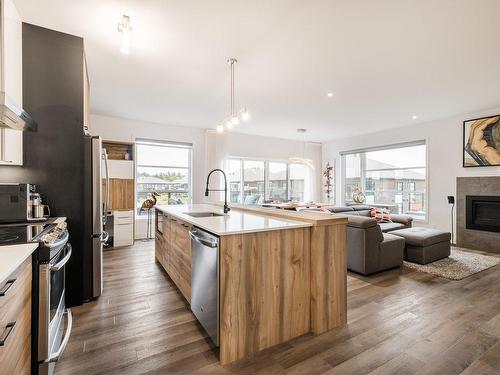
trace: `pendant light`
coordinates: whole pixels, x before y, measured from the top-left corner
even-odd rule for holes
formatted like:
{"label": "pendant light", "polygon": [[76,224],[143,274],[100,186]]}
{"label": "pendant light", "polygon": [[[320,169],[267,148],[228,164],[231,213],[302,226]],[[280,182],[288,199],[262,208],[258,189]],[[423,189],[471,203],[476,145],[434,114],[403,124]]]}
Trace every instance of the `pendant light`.
{"label": "pendant light", "polygon": [[122,37],[120,51],[124,54],[129,54],[130,52],[130,44],[132,29],[130,18],[129,16],[123,14],[121,22],[118,25],[118,32],[121,33]]}
{"label": "pendant light", "polygon": [[290,163],[301,164],[302,164],[314,170],[314,163],[312,159],[306,158],[306,149],[307,143],[305,139],[305,134],[307,130],[308,129],[300,128],[296,130],[299,134],[302,140],[302,151],[301,156],[296,156],[288,158]]}
{"label": "pendant light", "polygon": [[240,124],[241,121],[247,121],[250,119],[250,115],[246,108],[241,109],[237,111],[235,109],[235,80],[234,73],[235,63],[237,63],[237,59],[233,58],[228,58],[227,62],[230,67],[230,95],[229,116],[216,126],[217,132],[224,132],[224,127],[227,129],[231,129],[236,126]]}

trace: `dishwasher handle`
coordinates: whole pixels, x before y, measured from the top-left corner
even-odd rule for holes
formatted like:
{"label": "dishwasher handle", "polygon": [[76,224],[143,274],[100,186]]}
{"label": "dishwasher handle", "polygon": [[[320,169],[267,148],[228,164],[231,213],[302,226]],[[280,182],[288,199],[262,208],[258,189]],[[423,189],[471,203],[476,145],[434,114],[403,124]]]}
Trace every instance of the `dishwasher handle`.
{"label": "dishwasher handle", "polygon": [[205,239],[198,237],[195,233],[197,232],[189,231],[189,236],[190,234],[191,239],[198,242],[203,245],[211,248],[215,248],[218,247],[218,243],[216,242],[209,241]]}

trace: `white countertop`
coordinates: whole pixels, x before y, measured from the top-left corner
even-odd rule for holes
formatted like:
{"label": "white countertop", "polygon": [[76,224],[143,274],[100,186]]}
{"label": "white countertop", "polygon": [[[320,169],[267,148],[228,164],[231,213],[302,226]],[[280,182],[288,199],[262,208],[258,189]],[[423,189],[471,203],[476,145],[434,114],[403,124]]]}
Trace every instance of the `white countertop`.
{"label": "white countertop", "polygon": [[0,285],[25,261],[27,257],[32,255],[33,251],[40,245],[37,243],[31,243],[27,244],[9,245],[4,246],[0,246]]}
{"label": "white countertop", "polygon": [[[308,227],[312,227],[310,223],[284,219],[250,213],[250,212],[233,209],[227,214],[223,214],[223,208],[219,206],[207,204],[194,204],[192,205],[157,205],[156,209],[212,233],[221,236],[226,235],[257,232]],[[225,215],[224,216],[206,217],[193,217],[186,214],[188,212],[212,212]]]}

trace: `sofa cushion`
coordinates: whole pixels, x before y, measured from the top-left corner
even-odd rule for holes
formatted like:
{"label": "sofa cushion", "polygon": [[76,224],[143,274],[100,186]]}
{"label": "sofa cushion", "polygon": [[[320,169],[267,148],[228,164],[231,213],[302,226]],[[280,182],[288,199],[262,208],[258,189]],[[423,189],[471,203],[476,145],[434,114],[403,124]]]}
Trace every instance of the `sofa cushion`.
{"label": "sofa cushion", "polygon": [[368,208],[368,210],[364,210],[354,211],[360,216],[371,217],[371,212]]}
{"label": "sofa cushion", "polygon": [[413,218],[412,217],[407,215],[403,215],[391,214],[391,220],[394,222],[400,223],[405,225],[407,227],[411,227],[412,225]]}
{"label": "sofa cushion", "polygon": [[353,227],[364,229],[365,229],[377,226],[377,223],[375,219],[354,215],[348,215],[348,226]]}
{"label": "sofa cushion", "polygon": [[392,231],[391,234],[403,237],[405,240],[407,245],[422,247],[428,246],[442,242],[449,242],[451,239],[451,233],[439,230],[430,228],[412,227],[414,228],[409,228]]}
{"label": "sofa cushion", "polygon": [[351,207],[329,207],[327,208],[330,212],[335,213],[347,213],[345,214],[353,213],[354,209]]}
{"label": "sofa cushion", "polygon": [[392,222],[384,223],[379,222],[378,224],[381,228],[382,232],[387,233],[387,232],[391,232],[395,230],[399,230],[405,228],[405,226],[404,224]]}
{"label": "sofa cushion", "polygon": [[351,205],[348,207],[352,207],[355,211],[359,211],[370,210],[371,207],[367,205],[364,205],[359,204],[355,205]]}

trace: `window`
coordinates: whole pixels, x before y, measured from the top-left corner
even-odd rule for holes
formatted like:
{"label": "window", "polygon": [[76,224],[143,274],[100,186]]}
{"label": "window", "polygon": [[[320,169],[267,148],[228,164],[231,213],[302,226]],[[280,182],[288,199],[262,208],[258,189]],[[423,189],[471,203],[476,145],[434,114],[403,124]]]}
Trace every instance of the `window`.
{"label": "window", "polygon": [[192,149],[191,145],[159,142],[142,140],[136,142],[137,166],[137,176],[136,207],[138,216],[146,213],[140,209],[145,199],[151,198],[153,192],[160,193],[156,200],[160,204],[183,204],[190,203],[191,199],[191,157]]}
{"label": "window", "polygon": [[306,183],[308,174],[308,166],[301,164],[290,164],[289,167],[290,173],[289,182],[290,190],[289,199],[292,201],[298,201],[303,202],[306,187]]}
{"label": "window", "polygon": [[288,198],[288,184],[287,171],[288,167],[286,162],[269,162],[268,167],[269,165],[268,172],[269,174],[267,188],[267,194],[266,198],[275,201],[286,201]]}
{"label": "window", "polygon": [[229,198],[230,202],[241,203],[240,199],[241,183],[242,174],[241,171],[241,160],[227,160],[227,166],[226,170],[228,171],[228,175],[227,175],[229,187]]}
{"label": "window", "polygon": [[346,200],[347,202],[352,196],[354,188],[361,186],[361,166],[360,164],[361,158],[359,154],[351,154],[343,156],[343,160],[345,175],[344,173],[345,179],[344,191]]}
{"label": "window", "polygon": [[264,194],[264,170],[265,166],[263,161],[259,161],[243,160],[243,204],[253,204],[263,200]]}
{"label": "window", "polygon": [[358,186],[365,195],[367,204],[385,205],[394,213],[409,215],[417,219],[425,220],[426,210],[426,143],[422,141],[408,144],[342,153],[344,199],[346,203],[352,203],[352,190]]}
{"label": "window", "polygon": [[305,197],[310,187],[309,181],[311,176],[307,166],[301,164],[289,163],[282,161],[270,161],[239,159],[227,159],[225,165],[229,187],[229,198],[231,202],[247,204],[259,204],[265,201],[275,201],[284,202],[292,200],[295,201],[304,201]]}

